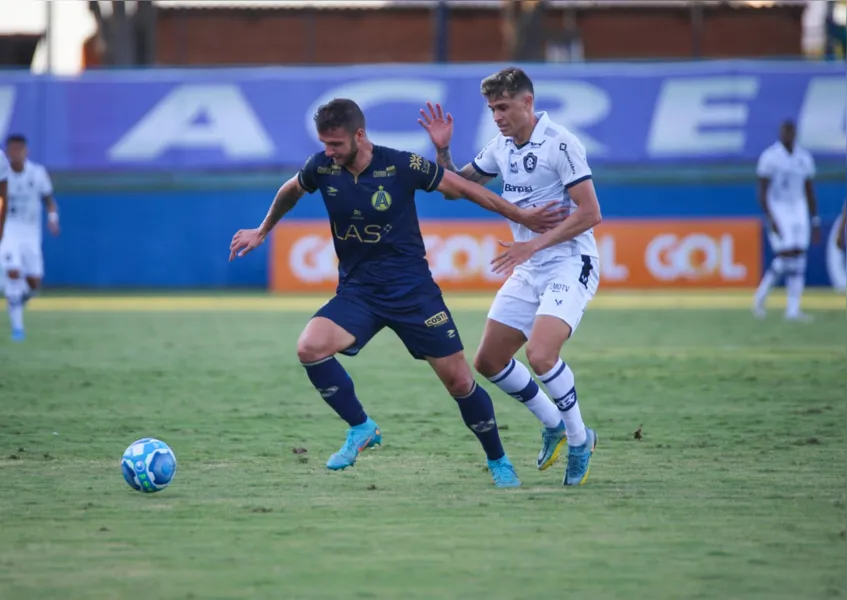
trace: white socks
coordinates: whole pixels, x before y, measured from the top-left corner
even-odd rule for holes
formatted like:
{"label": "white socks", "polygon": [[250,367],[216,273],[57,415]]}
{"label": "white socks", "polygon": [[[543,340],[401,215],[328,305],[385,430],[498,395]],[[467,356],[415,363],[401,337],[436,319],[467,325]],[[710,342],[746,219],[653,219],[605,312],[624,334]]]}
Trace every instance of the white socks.
{"label": "white socks", "polygon": [[801,300],[805,284],[806,262],[806,254],[801,255],[787,259],[788,265],[785,272],[786,278],[787,301],[785,314],[786,318],[794,318],[800,315]]}
{"label": "white socks", "polygon": [[782,257],[776,256],[772,261],[770,266],[764,275],[755,293],[755,304],[758,309],[763,309],[767,297],[771,289],[778,284],[785,270],[785,266]]}
{"label": "white socks", "polygon": [[575,388],[575,378],[572,370],[565,362],[559,359],[555,366],[548,372],[539,376],[557,407],[565,424],[569,446],[582,446],[586,441],[587,436],[577,400],[577,394]]}
{"label": "white socks", "polygon": [[560,426],[562,418],[557,407],[539,387],[524,364],[512,358],[504,370],[488,379],[504,392],[523,403],[541,422],[546,428],[554,429]]}
{"label": "white socks", "polygon": [[805,253],[798,256],[788,257],[776,256],[763,277],[755,293],[755,306],[758,311],[763,311],[766,299],[771,289],[779,283],[784,274],[785,282],[787,300],[785,314],[786,318],[795,318],[799,316],[802,296],[804,290],[807,261]]}
{"label": "white socks", "polygon": [[15,279],[6,278],[5,293],[7,301],[7,305],[11,327],[13,331],[22,331],[24,328],[24,296],[29,290],[26,280],[21,278]]}

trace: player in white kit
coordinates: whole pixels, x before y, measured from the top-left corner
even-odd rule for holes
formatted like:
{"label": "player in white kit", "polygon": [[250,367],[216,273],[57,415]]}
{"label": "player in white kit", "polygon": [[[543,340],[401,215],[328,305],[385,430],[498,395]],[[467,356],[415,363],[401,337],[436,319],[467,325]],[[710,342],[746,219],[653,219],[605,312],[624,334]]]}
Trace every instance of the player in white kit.
{"label": "player in white kit", "polygon": [[7,192],[8,186],[8,178],[10,170],[10,166],[4,152],[0,149],[0,241],[2,241],[4,230],[4,226],[7,212],[8,204],[7,200],[8,196]]}
{"label": "player in white kit", "polygon": [[[544,425],[537,467],[544,470],[555,462],[565,442],[569,449],[563,485],[580,485],[586,481],[598,436],[584,425],[578,404],[573,371],[559,356],[562,347],[578,327],[585,309],[599,285],[599,255],[592,228],[602,219],[584,147],[575,135],[534,108],[534,89],[530,78],[519,68],[507,68],[484,79],[480,87],[501,133],[489,142],[473,161],[460,170],[454,165],[449,148],[453,125],[452,117],[429,104],[420,123],[429,133],[438,153],[438,163],[476,182],[486,182],[500,175],[504,181],[501,196],[523,208],[550,204],[568,209],[568,217],[554,228],[539,235],[510,221],[514,242],[503,244],[509,248],[493,261],[495,272],[512,273],[495,296],[474,362],[477,370],[502,390],[522,402]],[[550,395],[544,393],[525,366],[513,357],[525,343],[528,362]]]}
{"label": "player in white kit", "polygon": [[27,144],[24,136],[15,134],[6,139],[6,151],[11,166],[8,183],[9,203],[5,233],[0,243],[0,266],[5,271],[6,279],[5,291],[13,339],[20,342],[25,338],[24,319],[24,305],[39,287],[43,276],[42,233],[43,206],[47,207],[48,227],[53,235],[59,235],[58,208],[54,198],[51,180],[45,168],[27,159]]}
{"label": "player in white kit", "polygon": [[757,169],[759,181],[759,200],[765,216],[769,242],[775,256],[763,277],[754,297],[754,314],[760,318],[766,316],[765,301],[771,289],[784,275],[786,284],[787,300],[784,316],[788,320],[810,320],[809,316],[801,312],[801,299],[805,283],[806,265],[806,253],[811,241],[816,244],[820,242],[820,219],[817,213],[816,199],[812,182],[815,175],[815,163],[810,153],[796,144],[796,129],[793,122],[785,121],[780,128],[780,140],[764,150],[759,159]]}

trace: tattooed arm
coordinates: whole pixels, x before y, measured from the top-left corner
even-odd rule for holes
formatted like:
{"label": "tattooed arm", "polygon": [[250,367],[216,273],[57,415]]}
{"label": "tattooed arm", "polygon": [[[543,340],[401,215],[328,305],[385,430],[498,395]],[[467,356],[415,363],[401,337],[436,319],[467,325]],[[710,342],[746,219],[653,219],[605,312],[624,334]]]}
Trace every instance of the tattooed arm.
{"label": "tattooed arm", "polygon": [[449,146],[437,149],[437,163],[446,170],[451,171],[470,181],[483,185],[494,178],[480,172],[470,162],[459,170],[453,161]]}

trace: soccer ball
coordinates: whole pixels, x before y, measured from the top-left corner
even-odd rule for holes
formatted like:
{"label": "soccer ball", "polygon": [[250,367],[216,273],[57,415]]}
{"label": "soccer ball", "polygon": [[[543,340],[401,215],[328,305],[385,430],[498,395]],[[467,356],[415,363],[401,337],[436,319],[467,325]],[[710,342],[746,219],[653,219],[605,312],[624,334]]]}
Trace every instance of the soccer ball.
{"label": "soccer ball", "polygon": [[161,491],[169,485],[176,471],[176,461],[174,453],[166,443],[154,438],[142,438],[132,443],[124,452],[121,463],[122,474],[125,480],[133,489],[146,493]]}

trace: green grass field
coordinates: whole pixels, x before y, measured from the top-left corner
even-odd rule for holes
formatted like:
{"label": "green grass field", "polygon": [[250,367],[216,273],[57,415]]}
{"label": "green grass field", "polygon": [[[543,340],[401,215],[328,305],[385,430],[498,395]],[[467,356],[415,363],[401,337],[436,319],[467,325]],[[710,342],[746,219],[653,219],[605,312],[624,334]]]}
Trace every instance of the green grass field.
{"label": "green grass field", "polygon": [[[525,408],[490,385],[506,447],[525,484],[517,490],[494,489],[477,442],[425,363],[412,360],[390,332],[381,333],[357,359],[343,359],[367,408],[384,430],[384,447],[365,453],[353,469],[331,474],[323,465],[344,439],[344,426],[310,386],[295,357],[295,340],[316,303],[315,298],[226,297],[47,297],[34,300],[27,315],[29,340],[14,346],[0,323],[0,600],[385,598],[404,599],[799,599],[847,597],[847,355],[844,296],[810,293],[804,306],[817,318],[813,324],[782,323],[778,297],[767,321],[754,321],[748,310],[749,294],[604,294],[598,297],[563,355],[575,370],[583,416],[601,437],[588,485],[574,490],[561,488],[562,463],[543,473],[534,468],[540,426]],[[126,445],[141,436],[159,436],[175,449],[179,470],[170,488],[147,496],[133,491],[122,480],[118,462]],[[470,355],[479,341],[488,299],[462,297],[450,302]]]}

